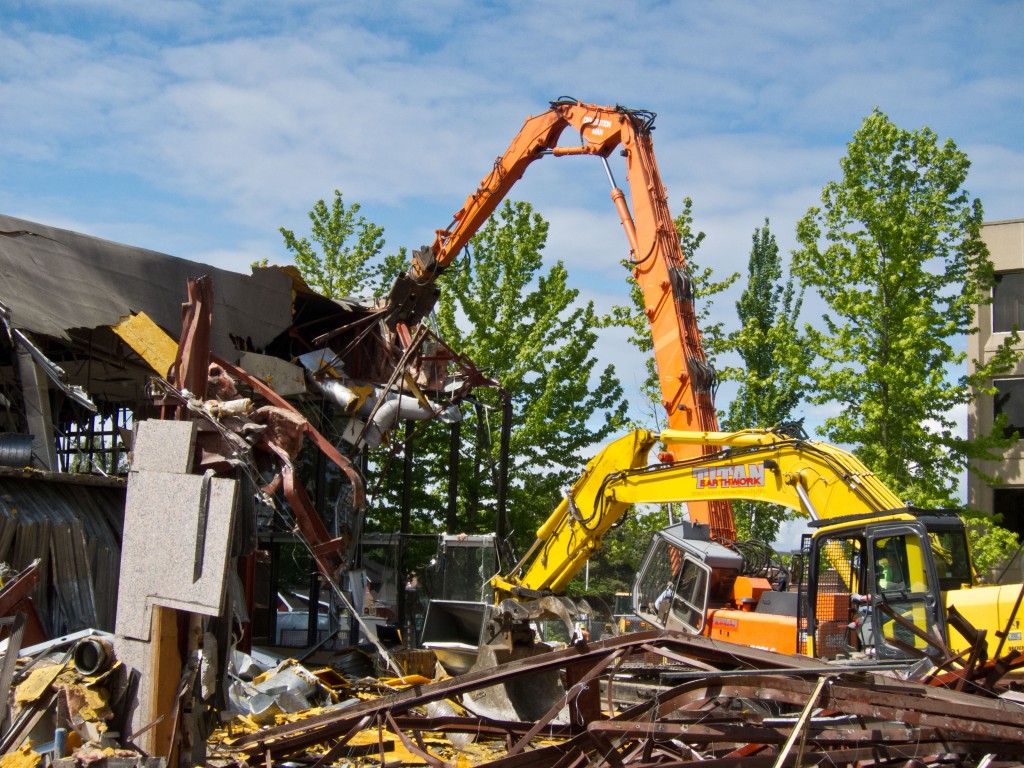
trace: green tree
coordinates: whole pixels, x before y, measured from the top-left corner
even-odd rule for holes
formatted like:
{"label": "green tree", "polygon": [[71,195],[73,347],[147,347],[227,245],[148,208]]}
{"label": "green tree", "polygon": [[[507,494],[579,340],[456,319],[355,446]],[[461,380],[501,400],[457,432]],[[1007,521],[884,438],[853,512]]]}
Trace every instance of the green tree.
{"label": "green tree", "polygon": [[[511,439],[512,462],[508,494],[511,523],[520,541],[531,540],[536,526],[550,514],[564,490],[583,469],[585,455],[625,426],[625,404],[612,365],[599,372],[593,352],[597,337],[598,320],[591,302],[579,304],[577,290],[568,286],[568,272],[560,260],[544,272],[542,256],[549,226],[527,203],[506,202],[472,240],[470,266],[449,269],[439,280],[442,291],[437,314],[438,330],[449,345],[472,358],[478,367],[511,393],[515,416]],[[469,527],[494,528],[493,515],[482,518],[479,513],[494,496],[494,475],[486,470],[496,464],[499,440],[493,437],[487,457],[464,456],[460,474],[460,518]],[[463,429],[470,432],[499,407],[497,391],[481,389],[475,395],[480,407],[469,412]]]}
{"label": "green tree", "polygon": [[[792,277],[782,283],[783,270],[777,242],[766,218],[763,228],[755,229],[748,264],[747,283],[736,305],[740,328],[729,335],[722,345],[730,348],[742,359],[742,366],[722,368],[721,379],[738,381],[738,392],[729,404],[723,426],[731,430],[759,427],[769,428],[790,420],[804,393],[803,377],[812,356],[797,326],[802,302],[802,291],[796,288]],[[739,539],[755,539],[770,542],[777,536],[781,522],[790,516],[788,510],[760,502],[737,501],[732,503]]]}
{"label": "green tree", "polygon": [[[973,333],[974,306],[988,304],[994,272],[980,234],[983,207],[962,188],[969,166],[968,158],[950,139],[941,144],[932,130],[903,131],[876,109],[855,133],[841,164],[842,178],[824,186],[821,207],[812,207],[796,227],[799,246],[793,257],[793,271],[805,286],[815,289],[827,307],[819,323],[806,328],[809,345],[818,357],[811,369],[814,403],[837,405],[839,412],[825,420],[824,432],[832,441],[854,445],[856,454],[905,500],[920,506],[943,506],[953,504],[960,474],[970,461],[991,456],[992,449],[1006,444],[998,430],[971,442],[956,435],[952,412],[972,401],[971,379],[956,372],[967,356],[957,350],[966,334]],[[1014,357],[1008,344],[992,365],[980,366],[974,380],[980,382],[1010,365]]]}
{"label": "green tree", "polygon": [[968,532],[970,539],[973,562],[977,571],[988,580],[988,575],[992,570],[997,572],[993,575],[998,576],[998,572],[1016,552],[1019,544],[1017,535],[1012,531],[1002,527],[985,515],[973,515],[968,520]]}
{"label": "green tree", "polygon": [[403,248],[394,256],[381,257],[384,241],[384,228],[359,215],[361,207],[358,202],[346,206],[340,191],[335,190],[333,202],[330,206],[321,198],[309,213],[312,243],[306,236],[298,237],[290,229],[280,228],[286,247],[308,285],[322,295],[335,298],[360,294],[377,295],[383,291],[408,259]]}

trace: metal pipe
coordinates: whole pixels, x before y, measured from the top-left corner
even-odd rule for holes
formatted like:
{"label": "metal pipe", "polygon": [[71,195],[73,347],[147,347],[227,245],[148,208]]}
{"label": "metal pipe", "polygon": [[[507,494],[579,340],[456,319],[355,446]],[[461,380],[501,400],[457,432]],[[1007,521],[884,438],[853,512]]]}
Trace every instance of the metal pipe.
{"label": "metal pipe", "polygon": [[819,520],[820,517],[811,501],[807,492],[802,483],[797,482],[794,487],[802,503],[806,509],[809,516],[812,520]]}
{"label": "metal pipe", "polygon": [[427,420],[435,417],[446,423],[461,421],[462,417],[458,407],[453,405],[443,408],[428,401],[426,406],[416,398],[406,395],[391,395],[385,396],[383,403],[373,404],[374,411],[364,430],[363,440],[368,448],[376,448],[381,444],[384,434],[395,426],[400,419]]}
{"label": "metal pipe", "polygon": [[510,460],[510,446],[513,415],[513,405],[510,393],[505,388],[500,389],[502,400],[502,416],[500,440],[498,473],[496,493],[497,520],[495,530],[500,547],[509,533],[507,510],[507,497]]}
{"label": "metal pipe", "polygon": [[32,448],[34,436],[30,435],[13,433],[0,433],[0,466],[13,467],[17,468],[30,466],[32,458]]}

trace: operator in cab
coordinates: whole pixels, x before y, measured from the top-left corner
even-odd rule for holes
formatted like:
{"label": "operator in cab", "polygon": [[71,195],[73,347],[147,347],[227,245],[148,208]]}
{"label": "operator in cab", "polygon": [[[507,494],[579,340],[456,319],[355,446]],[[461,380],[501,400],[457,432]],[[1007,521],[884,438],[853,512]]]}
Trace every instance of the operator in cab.
{"label": "operator in cab", "polygon": [[674,589],[673,584],[670,580],[663,591],[656,599],[654,603],[654,608],[660,622],[664,625],[674,594]]}

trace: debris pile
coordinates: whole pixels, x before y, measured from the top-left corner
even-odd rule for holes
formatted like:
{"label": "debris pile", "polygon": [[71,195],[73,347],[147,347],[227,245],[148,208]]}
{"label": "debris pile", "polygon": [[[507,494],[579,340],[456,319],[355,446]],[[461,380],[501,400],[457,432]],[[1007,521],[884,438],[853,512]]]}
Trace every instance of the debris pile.
{"label": "debris pile", "polygon": [[[1010,690],[971,683],[968,693],[908,680],[900,668],[837,666],[669,632],[647,632],[571,647],[533,658],[422,685],[380,697],[351,699],[298,716],[279,717],[275,725],[238,735],[229,726],[210,747],[211,762],[275,765],[399,764],[517,766],[648,766],[700,762],[705,765],[753,766],[794,764],[871,765],[1017,764],[1024,755],[1024,707]],[[458,698],[493,686],[521,681],[548,670],[562,671],[567,684],[567,694],[536,721],[490,719],[458,708]],[[647,688],[650,697],[623,707],[615,690],[626,671],[638,664],[645,668],[652,655],[667,662],[662,678],[673,684]]]}
{"label": "debris pile", "polygon": [[[9,682],[0,741],[1,768],[104,766],[214,765],[229,766],[427,765],[434,766],[658,766],[695,762],[714,765],[1017,765],[1024,757],[1024,699],[1011,675],[1024,664],[1016,655],[952,673],[927,663],[830,664],[672,632],[643,632],[574,645],[489,669],[433,680],[419,674],[393,678],[359,677],[331,667],[307,667],[291,658],[268,665],[269,656],[233,653],[224,705],[205,722],[206,742],[194,744],[190,755],[147,757],[127,731],[136,683],[114,654],[114,637],[87,633],[20,650],[19,628],[8,638],[0,673]],[[527,686],[551,672],[562,677],[566,692],[540,715],[527,718],[486,716],[475,704],[505,686]],[[189,684],[204,685],[202,672]],[[178,709],[162,716],[178,721]]]}
{"label": "debris pile", "polygon": [[0,737],[0,764],[5,768],[28,768],[43,764],[44,755],[51,765],[80,766],[115,759],[122,765],[149,765],[150,761],[140,751],[122,746],[131,742],[131,735],[124,733],[125,715],[133,684],[123,664],[114,658],[111,635],[84,632],[37,646],[20,649],[20,630],[16,628],[8,639],[2,665],[2,674],[7,685],[4,698],[0,703],[0,719],[4,729]]}

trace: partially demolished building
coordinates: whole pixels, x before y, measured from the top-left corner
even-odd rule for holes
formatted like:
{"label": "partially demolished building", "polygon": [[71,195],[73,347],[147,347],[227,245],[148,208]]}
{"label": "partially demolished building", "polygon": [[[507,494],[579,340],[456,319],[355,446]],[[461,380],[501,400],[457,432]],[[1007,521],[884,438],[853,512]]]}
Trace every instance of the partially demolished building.
{"label": "partially demolished building", "polygon": [[[24,612],[26,622],[17,639],[24,646],[87,629],[117,634],[119,655],[146,685],[124,729],[144,732],[138,744],[151,754],[165,754],[180,724],[171,722],[189,653],[204,653],[206,668],[225,670],[228,652],[274,637],[273,563],[257,574],[260,536],[278,531],[305,543],[322,578],[310,584],[335,586],[355,622],[362,610],[358,549],[366,504],[360,462],[400,421],[436,419],[458,421],[458,401],[475,386],[494,384],[423,328],[412,332],[382,302],[328,299],[310,290],[293,269],[261,268],[246,275],[0,215],[0,559],[10,571],[6,614]],[[309,595],[310,627],[318,627],[316,594]]]}

